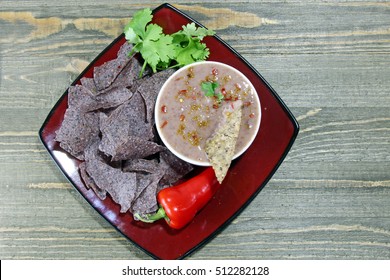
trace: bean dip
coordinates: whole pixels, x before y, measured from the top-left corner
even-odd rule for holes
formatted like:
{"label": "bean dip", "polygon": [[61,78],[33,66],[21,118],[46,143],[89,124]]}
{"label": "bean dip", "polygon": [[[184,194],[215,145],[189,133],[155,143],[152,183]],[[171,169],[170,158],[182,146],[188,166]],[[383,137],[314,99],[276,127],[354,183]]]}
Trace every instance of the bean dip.
{"label": "bean dip", "polygon": [[234,101],[241,100],[242,108],[242,115],[240,129],[235,148],[235,158],[243,153],[253,141],[258,131],[261,117],[260,102],[255,89],[248,79],[239,71],[228,65],[216,62],[207,61],[192,64],[180,69],[167,80],[161,89],[156,102],[155,111],[156,126],[164,144],[179,157],[191,163],[205,166],[210,164],[204,149],[206,141],[214,132],[222,118],[223,107],[234,106]]}

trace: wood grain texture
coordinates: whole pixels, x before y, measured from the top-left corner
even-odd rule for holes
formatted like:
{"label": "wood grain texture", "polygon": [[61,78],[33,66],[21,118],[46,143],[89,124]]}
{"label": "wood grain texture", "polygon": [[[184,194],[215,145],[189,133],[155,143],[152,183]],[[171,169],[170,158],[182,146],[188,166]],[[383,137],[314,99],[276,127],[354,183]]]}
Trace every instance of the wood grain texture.
{"label": "wood grain texture", "polygon": [[[362,1],[252,1],[175,1],[177,7],[213,29],[247,59],[275,89],[300,122],[301,131],[290,153],[266,187],[236,219],[210,242],[191,255],[189,259],[390,259],[390,90],[390,4],[386,2]],[[84,1],[18,1],[2,0],[0,8],[0,259],[150,259],[147,255],[123,237],[95,212],[69,184],[49,157],[37,138],[38,131],[47,114],[66,88],[88,63],[120,33],[123,25],[136,10],[145,7],[153,8],[162,3],[155,1]]]}

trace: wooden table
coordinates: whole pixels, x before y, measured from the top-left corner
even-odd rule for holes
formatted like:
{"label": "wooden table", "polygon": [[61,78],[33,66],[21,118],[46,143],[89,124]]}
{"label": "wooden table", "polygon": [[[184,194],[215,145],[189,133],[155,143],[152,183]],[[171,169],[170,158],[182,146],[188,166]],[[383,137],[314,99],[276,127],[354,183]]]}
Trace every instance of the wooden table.
{"label": "wooden table", "polygon": [[[289,107],[300,123],[300,133],[291,151],[270,182],[248,207],[225,229],[188,259],[390,259],[390,6],[390,2],[356,1],[206,1],[195,1],[177,1],[177,7],[215,31],[258,69]],[[38,139],[38,131],[48,113],[67,87],[98,53],[115,38],[133,13],[143,7],[156,7],[162,3],[154,0],[141,5],[138,1],[65,0],[59,1],[24,1],[0,0],[0,259],[151,259],[148,255],[129,242],[96,213],[67,181],[51,159]]]}

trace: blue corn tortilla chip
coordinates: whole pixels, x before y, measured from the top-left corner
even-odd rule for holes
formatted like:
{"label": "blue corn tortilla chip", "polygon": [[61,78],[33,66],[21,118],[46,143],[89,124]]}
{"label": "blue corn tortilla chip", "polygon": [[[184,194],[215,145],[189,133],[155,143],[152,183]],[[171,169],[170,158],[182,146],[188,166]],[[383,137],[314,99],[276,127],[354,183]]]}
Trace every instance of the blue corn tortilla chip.
{"label": "blue corn tortilla chip", "polygon": [[156,199],[157,193],[158,183],[162,176],[161,172],[148,175],[137,174],[138,182],[138,184],[142,190],[134,201],[131,207],[131,213],[145,214],[155,212],[158,208],[157,197]]}
{"label": "blue corn tortilla chip", "polygon": [[123,163],[123,168],[122,166],[123,171],[127,172],[131,172],[150,173],[148,174],[156,173],[160,171],[161,171],[161,167],[158,162],[157,158],[151,159],[147,159],[139,158],[141,159],[137,159],[125,160]]}
{"label": "blue corn tortilla chip", "polygon": [[71,86],[68,90],[68,106],[79,110],[83,112],[87,112],[94,111],[101,109],[105,109],[114,108],[122,104],[128,100],[133,96],[133,92],[125,87],[117,87],[111,88],[100,95],[96,95],[91,92],[91,90],[83,85],[77,85]]}
{"label": "blue corn tortilla chip", "polygon": [[123,70],[120,72],[114,81],[111,86],[114,87],[126,87],[131,89],[138,86],[137,85],[138,81],[140,81],[139,77],[138,76],[141,70],[142,66],[142,64],[135,58],[134,58],[128,63],[127,63]]}
{"label": "blue corn tortilla chip", "polygon": [[82,77],[80,80],[81,85],[88,89],[92,94],[96,95],[98,92],[93,78],[90,78]]}
{"label": "blue corn tortilla chip", "polygon": [[152,141],[151,141],[155,136],[151,125],[145,121],[146,116],[145,109],[145,104],[140,94],[136,93],[129,101],[121,105],[111,112],[109,116],[102,119],[100,128],[102,135],[102,140],[99,146],[100,150],[108,155],[112,156],[112,161],[143,158],[152,155],[164,149],[164,147]]}
{"label": "blue corn tortilla chip", "polygon": [[175,71],[174,69],[168,69],[163,71],[156,73],[143,79],[138,86],[137,90],[142,96],[145,102],[146,106],[146,119],[148,123],[154,124],[154,110],[156,99],[161,87],[168,78],[168,77],[172,75]]}
{"label": "blue corn tortilla chip", "polygon": [[124,172],[120,169],[112,167],[99,156],[98,143],[97,141],[88,146],[85,152],[85,157],[86,171],[100,189],[109,193],[113,200],[120,205],[120,212],[123,213],[127,212],[130,208],[133,201],[136,195],[137,186],[136,183],[136,173]]}
{"label": "blue corn tortilla chip", "polygon": [[83,162],[79,165],[80,175],[81,177],[84,182],[85,186],[89,189],[92,189],[101,200],[103,200],[105,199],[107,195],[107,191],[102,189],[96,185],[96,184],[91,176],[87,173],[86,168],[86,164],[87,163]]}
{"label": "blue corn tortilla chip", "polygon": [[164,168],[164,174],[160,182],[160,186],[163,187],[169,186],[176,182],[182,178],[194,169],[193,165],[190,164],[180,159],[167,149],[159,153],[160,159],[160,165],[163,170]]}
{"label": "blue corn tortilla chip", "polygon": [[101,143],[100,141],[99,150],[108,155],[112,156],[112,161],[115,161],[133,159],[144,158],[157,153],[167,148],[158,144],[154,142],[150,141],[134,136],[128,136],[125,140],[118,142],[116,140],[114,141],[107,136],[103,136]]}
{"label": "blue corn tortilla chip", "polygon": [[130,136],[134,136],[142,138],[149,140],[154,138],[153,128],[150,124],[146,122],[146,111],[145,104],[142,98],[139,93],[135,93],[132,98],[119,106],[109,114],[108,118],[101,124],[101,130],[103,134],[108,133],[112,139],[116,139],[120,140],[124,137]]}
{"label": "blue corn tortilla chip", "polygon": [[116,59],[110,60],[106,62],[100,66],[94,68],[93,77],[97,90],[101,91],[109,87],[114,81],[124,68],[125,68],[126,64],[130,62],[132,57],[129,57],[128,55],[132,48],[131,44],[126,43],[121,46]]}
{"label": "blue corn tortilla chip", "polygon": [[93,112],[89,113],[84,113],[80,111],[73,108],[68,108],[65,113],[63,122],[60,128],[56,132],[56,136],[55,140],[59,142],[61,147],[75,157],[80,160],[84,160],[84,149],[88,146],[90,142],[97,138],[99,134],[99,119],[97,113]]}

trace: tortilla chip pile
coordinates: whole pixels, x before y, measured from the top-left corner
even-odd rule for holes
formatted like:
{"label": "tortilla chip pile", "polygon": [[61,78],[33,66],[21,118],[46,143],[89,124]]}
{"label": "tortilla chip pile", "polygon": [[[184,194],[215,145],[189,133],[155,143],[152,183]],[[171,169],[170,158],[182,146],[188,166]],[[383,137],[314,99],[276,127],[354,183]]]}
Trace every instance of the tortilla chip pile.
{"label": "tortilla chip pile", "polygon": [[87,188],[92,189],[100,199],[104,200],[109,194],[114,201],[120,205],[120,212],[127,212],[143,214],[154,212],[158,207],[156,199],[157,192],[161,189],[174,183],[192,170],[193,166],[179,159],[161,145],[154,126],[154,105],[159,90],[167,78],[175,71],[167,70],[151,75],[145,75],[142,79],[137,78],[142,66],[136,58],[127,56],[132,48],[131,44],[125,43],[118,52],[116,59],[109,61],[102,65],[94,68],[93,78],[81,78],[80,84],[70,87],[68,91],[68,107],[65,113],[63,122],[60,128],[56,133],[56,139],[62,148],[81,161],[79,166],[80,174]]}

